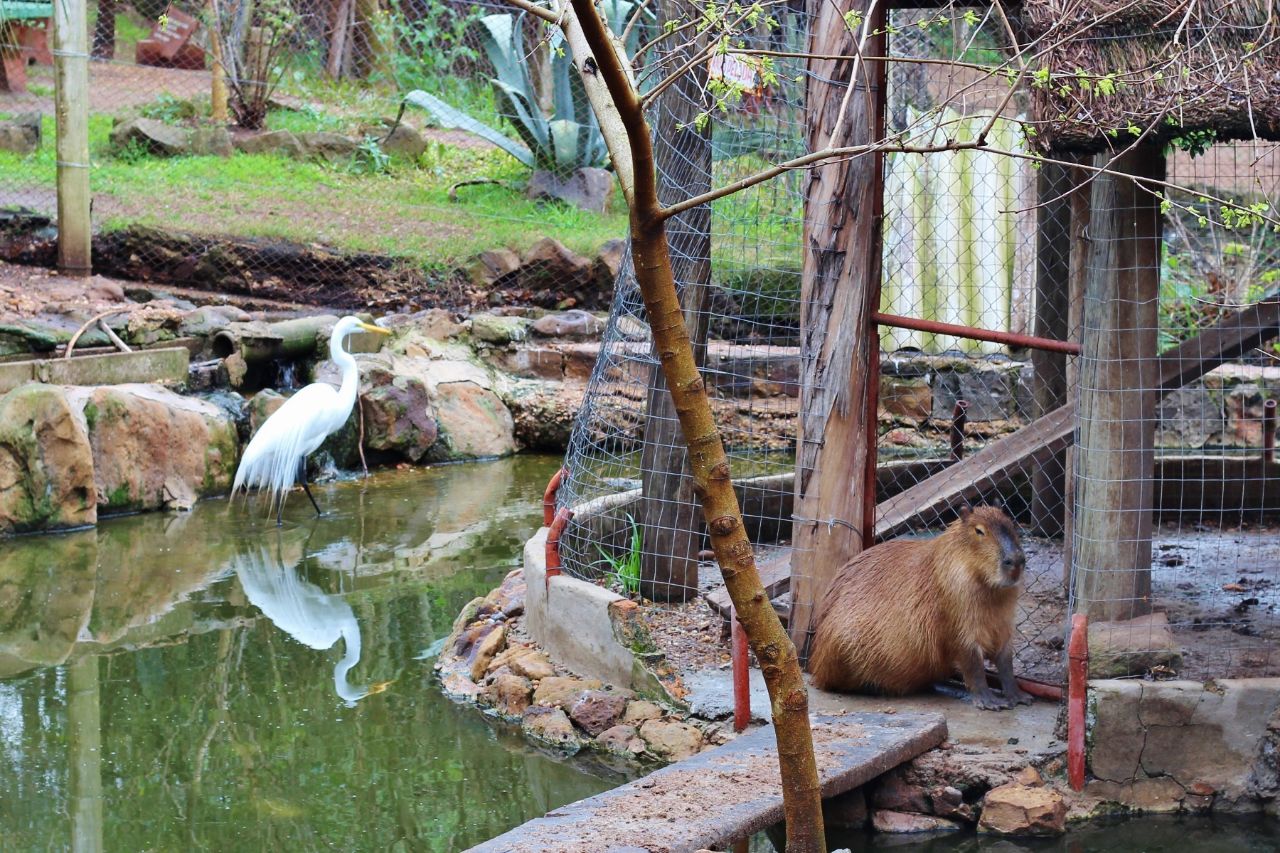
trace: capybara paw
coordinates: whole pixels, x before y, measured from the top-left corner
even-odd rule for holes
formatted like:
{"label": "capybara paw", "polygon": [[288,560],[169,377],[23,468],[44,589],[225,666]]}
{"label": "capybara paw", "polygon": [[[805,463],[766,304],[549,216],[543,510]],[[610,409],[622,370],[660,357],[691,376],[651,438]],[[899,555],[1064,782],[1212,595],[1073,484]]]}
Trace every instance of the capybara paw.
{"label": "capybara paw", "polygon": [[983,693],[975,694],[972,697],[973,704],[980,709],[996,711],[1005,710],[1012,708],[1013,704],[1009,699],[996,695],[988,691]]}
{"label": "capybara paw", "polygon": [[1012,691],[1006,691],[1006,696],[1016,705],[1031,705],[1034,701],[1034,697],[1029,693],[1020,689],[1015,687]]}

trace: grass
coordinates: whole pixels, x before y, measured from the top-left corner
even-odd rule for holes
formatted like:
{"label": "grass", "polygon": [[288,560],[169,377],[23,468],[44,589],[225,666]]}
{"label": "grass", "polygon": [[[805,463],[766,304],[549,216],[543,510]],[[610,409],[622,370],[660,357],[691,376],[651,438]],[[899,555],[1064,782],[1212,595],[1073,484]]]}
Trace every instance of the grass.
{"label": "grass", "polygon": [[[455,268],[483,250],[504,247],[522,251],[544,236],[554,237],[576,252],[591,255],[603,242],[626,234],[626,211],[618,195],[606,216],[527,200],[520,191],[528,170],[501,152],[472,150],[432,143],[419,166],[395,163],[386,174],[356,174],[344,167],[274,156],[237,154],[228,159],[213,157],[117,157],[109,151],[110,116],[94,115],[90,119],[91,179],[99,225],[115,229],[135,224],[179,228],[189,231],[326,243],[339,249],[385,253],[409,258],[426,269]],[[54,119],[46,116],[42,149],[28,158],[0,151],[0,184],[55,185]],[[459,189],[457,203],[447,199],[452,184],[470,177],[502,181],[506,186],[486,185]],[[277,126],[317,130],[316,120],[298,112],[292,118],[276,117]]]}

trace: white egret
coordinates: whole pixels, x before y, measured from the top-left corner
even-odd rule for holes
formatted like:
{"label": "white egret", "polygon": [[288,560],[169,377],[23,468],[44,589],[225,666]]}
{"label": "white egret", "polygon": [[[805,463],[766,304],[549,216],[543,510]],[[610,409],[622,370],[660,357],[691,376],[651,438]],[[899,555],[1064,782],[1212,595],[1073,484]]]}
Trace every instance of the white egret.
{"label": "white egret", "polygon": [[338,321],[333,330],[330,342],[330,358],[341,370],[341,386],[336,389],[326,383],[312,383],[298,391],[264,422],[245,448],[235,475],[232,491],[233,496],[242,488],[256,487],[268,491],[271,503],[277,504],[277,525],[282,524],[282,513],[285,496],[295,483],[300,481],[318,516],[323,514],[308,488],[306,477],[306,457],[315,451],[329,435],[341,428],[350,415],[356,401],[359,379],[357,363],[344,346],[345,339],[358,329],[385,335],[392,334],[389,330],[365,323],[352,315]]}

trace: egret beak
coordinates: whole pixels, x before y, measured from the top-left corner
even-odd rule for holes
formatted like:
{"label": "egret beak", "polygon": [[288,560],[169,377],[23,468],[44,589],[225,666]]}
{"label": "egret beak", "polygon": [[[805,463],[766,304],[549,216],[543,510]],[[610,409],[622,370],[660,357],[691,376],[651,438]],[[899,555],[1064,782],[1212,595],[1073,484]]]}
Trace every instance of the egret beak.
{"label": "egret beak", "polygon": [[386,335],[391,335],[392,331],[388,329],[378,326],[361,322],[359,325],[365,331],[377,334]]}
{"label": "egret beak", "polygon": [[367,692],[367,695],[372,695],[384,692],[393,684],[393,681],[385,681],[383,682],[379,682],[369,685]]}

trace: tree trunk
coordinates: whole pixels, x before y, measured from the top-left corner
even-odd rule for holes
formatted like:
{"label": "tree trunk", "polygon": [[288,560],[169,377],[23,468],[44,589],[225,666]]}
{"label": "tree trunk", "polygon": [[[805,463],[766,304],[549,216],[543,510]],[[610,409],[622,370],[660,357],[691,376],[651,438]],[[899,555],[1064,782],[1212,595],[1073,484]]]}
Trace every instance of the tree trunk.
{"label": "tree trunk", "polygon": [[[1151,612],[1151,553],[1155,412],[1161,384],[1157,362],[1158,290],[1162,220],[1159,197],[1126,177],[1098,173],[1092,186],[1080,378],[1079,441],[1076,449],[1077,503],[1074,524],[1077,610],[1096,620],[1125,620]],[[1164,180],[1165,158],[1158,147],[1145,146],[1111,159],[1111,154],[1097,154],[1096,164],[1141,177]]]}
{"label": "tree trunk", "polygon": [[116,32],[115,15],[117,4],[116,0],[99,0],[97,16],[95,24],[92,45],[92,56],[101,59],[113,59],[115,55],[115,44]]}
{"label": "tree trunk", "polygon": [[[790,630],[793,642],[806,658],[816,607],[838,569],[873,542],[878,355],[877,332],[870,315],[878,308],[881,253],[882,155],[869,155],[811,167],[805,205],[801,324],[801,397],[798,423]],[[853,65],[858,42],[840,17],[847,10],[867,11],[873,0],[858,0],[842,5],[815,2],[808,49],[814,56],[838,56],[842,59],[809,59],[809,87],[806,96],[809,150],[869,143],[884,136],[884,63],[863,63],[838,138],[831,138]],[[884,36],[871,36],[865,45],[868,56],[884,56]],[[878,5],[873,27],[883,33],[883,5]]]}
{"label": "tree trunk", "polygon": [[212,62],[211,97],[211,120],[220,125],[226,125],[229,121],[226,69],[223,57],[222,24],[218,0],[209,0],[208,6],[209,20],[209,43]]}
{"label": "tree trunk", "polygon": [[[739,619],[748,636],[769,690],[776,734],[789,853],[807,853],[825,850],[820,792],[808,715],[808,695],[796,653],[763,589],[730,477],[729,465],[697,364],[676,286],[658,191],[652,144],[639,96],[591,0],[574,0],[571,4],[594,66],[586,66],[587,56],[575,55],[575,62],[585,79],[598,76],[605,83],[614,113],[593,101],[601,126],[611,138],[610,149],[618,161],[620,148],[629,150],[631,166],[619,170],[633,175],[633,187],[627,187],[633,262],[657,352],[688,449],[695,494],[699,495],[714,550]],[[620,126],[626,145],[616,135]]]}
{"label": "tree trunk", "polygon": [[66,275],[87,276],[91,274],[91,212],[89,130],[88,33],[85,0],[55,0],[54,17],[54,61],[56,136],[57,261],[59,270]]}
{"label": "tree trunk", "polygon": [[[1036,173],[1037,203],[1036,290],[1034,336],[1066,341],[1071,333],[1068,323],[1069,306],[1070,198],[1064,195],[1072,186],[1068,167],[1045,162]],[[1061,451],[1033,472],[1032,531],[1038,536],[1057,537],[1063,534],[1065,451]],[[1067,403],[1066,355],[1037,349],[1030,354],[1033,368],[1034,417],[1040,417]]]}
{"label": "tree trunk", "polygon": [[362,79],[367,78],[376,73],[390,80],[385,46],[376,27],[376,21],[380,11],[380,0],[355,0],[355,23],[353,29],[353,49],[352,66],[354,74]]}
{"label": "tree trunk", "polygon": [[326,72],[331,79],[339,80],[343,75],[347,50],[347,43],[351,20],[354,0],[338,0],[333,7],[334,11],[326,65]]}
{"label": "tree trunk", "polygon": [[[650,379],[641,463],[643,543],[641,570],[641,593],[657,601],[685,601],[697,594],[697,557],[703,533],[689,471],[687,452],[679,433],[680,426],[660,366],[656,364]],[[660,201],[667,204],[711,190],[710,121],[699,131],[693,123],[702,106],[707,79],[705,64],[701,64],[665,92],[658,106],[658,142],[655,149]],[[701,206],[672,217],[669,238],[674,275],[694,350],[695,363],[701,368],[705,359],[710,289],[710,206]],[[660,20],[685,20],[696,8],[689,0],[670,0],[659,5]],[[702,46],[702,38],[683,43],[666,65],[677,68]]]}

